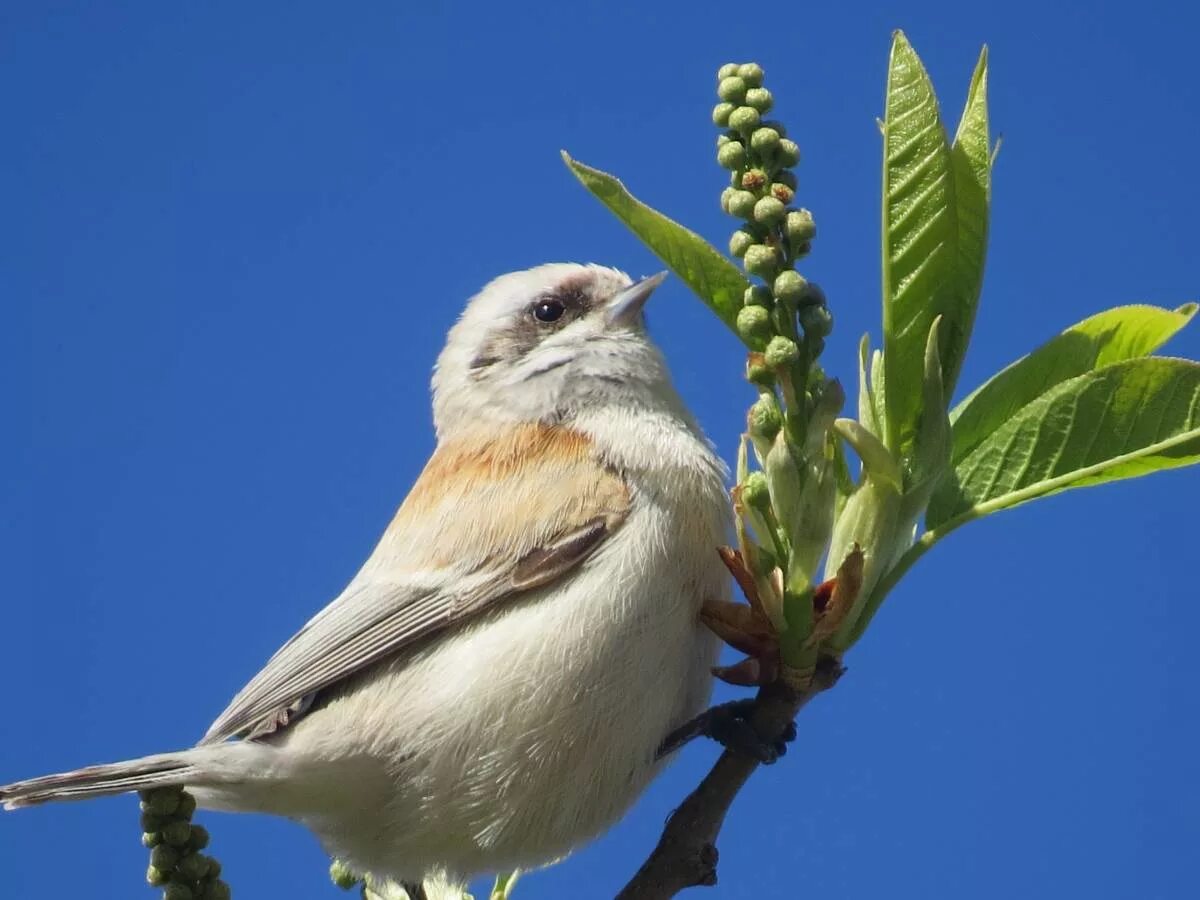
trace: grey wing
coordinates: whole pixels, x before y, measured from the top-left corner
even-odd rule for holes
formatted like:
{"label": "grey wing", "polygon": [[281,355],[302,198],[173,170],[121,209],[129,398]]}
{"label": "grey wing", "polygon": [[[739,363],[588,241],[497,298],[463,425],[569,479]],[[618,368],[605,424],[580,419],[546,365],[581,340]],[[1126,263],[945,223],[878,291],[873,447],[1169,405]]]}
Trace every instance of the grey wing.
{"label": "grey wing", "polygon": [[341,676],[379,659],[390,648],[402,646],[430,633],[445,617],[446,600],[437,591],[417,586],[365,584],[360,587],[351,586],[346,593],[310,621],[272,656],[261,671],[239,692],[202,738],[201,745],[215,743],[250,732],[263,733],[287,722],[289,708]]}
{"label": "grey wing", "polygon": [[604,518],[596,518],[519,558],[456,579],[452,590],[444,584],[357,582],[309,622],[272,657],[261,671],[241,690],[204,736],[199,745],[218,743],[229,738],[260,735],[287,723],[291,713],[301,713],[313,693],[505,598],[545,584],[565,574],[589,556],[610,532]]}

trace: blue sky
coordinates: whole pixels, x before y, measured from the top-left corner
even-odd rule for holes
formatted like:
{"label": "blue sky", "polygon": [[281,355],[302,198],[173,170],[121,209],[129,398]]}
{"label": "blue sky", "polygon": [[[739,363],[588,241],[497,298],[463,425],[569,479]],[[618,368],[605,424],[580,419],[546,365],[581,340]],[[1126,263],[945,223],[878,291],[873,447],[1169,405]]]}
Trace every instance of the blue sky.
{"label": "blue sky", "polygon": [[[638,194],[722,244],[730,227],[715,203],[725,178],[713,161],[713,70],[726,60],[760,60],[782,117],[802,146],[799,201],[815,211],[820,233],[804,272],[824,284],[837,320],[826,367],[850,381],[860,333],[878,333],[878,132],[890,29],[903,26],[926,61],[953,122],[981,43],[991,45],[993,125],[1002,135],[984,299],[961,391],[1065,326],[1105,307],[1138,300],[1172,306],[1198,296],[1196,15],[1179,4],[797,4],[599,3],[479,4],[141,4],[6,3],[0,13],[0,106],[3,110],[0,373],[10,437],[0,443],[0,559],[6,583],[0,682],[6,684],[0,781],[190,744],[266,656],[352,575],[431,451],[427,379],[442,337],[467,297],[494,274],[550,260],[594,260],[649,274],[658,265],[563,169],[558,149],[620,174]],[[804,710],[792,754],[751,781],[725,824],[718,896],[1164,898],[1191,895],[1200,825],[1200,664],[1195,522],[1200,480],[1188,470],[1059,496],[965,528],[924,559],[888,601],[837,690]],[[0,816],[0,864],[6,898],[148,896],[134,803],[126,798]],[[748,400],[736,341],[675,281],[655,296],[650,315],[683,393],[728,459]],[[517,897],[610,897],[651,847],[665,816],[716,756],[713,746],[691,746],[617,829],[557,867],[526,878]],[[335,898],[317,843],[290,822],[207,814],[216,850],[239,897]],[[1200,326],[1168,349],[1200,358]]]}

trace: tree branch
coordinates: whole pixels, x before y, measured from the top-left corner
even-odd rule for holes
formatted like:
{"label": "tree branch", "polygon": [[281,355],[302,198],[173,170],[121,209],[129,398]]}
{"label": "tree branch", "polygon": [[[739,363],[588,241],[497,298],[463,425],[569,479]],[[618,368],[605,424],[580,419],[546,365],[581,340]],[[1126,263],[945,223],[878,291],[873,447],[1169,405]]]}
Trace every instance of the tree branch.
{"label": "tree branch", "polygon": [[[617,900],[664,900],[691,886],[712,885],[717,881],[716,867],[718,855],[715,844],[725,817],[739,791],[761,763],[746,755],[726,750],[697,787],[668,818],[658,844],[635,875],[617,896]],[[751,722],[760,735],[767,740],[778,739],[806,703],[818,694],[833,687],[844,672],[839,660],[829,656],[820,658],[808,687],[799,690],[782,679],[759,689]]]}

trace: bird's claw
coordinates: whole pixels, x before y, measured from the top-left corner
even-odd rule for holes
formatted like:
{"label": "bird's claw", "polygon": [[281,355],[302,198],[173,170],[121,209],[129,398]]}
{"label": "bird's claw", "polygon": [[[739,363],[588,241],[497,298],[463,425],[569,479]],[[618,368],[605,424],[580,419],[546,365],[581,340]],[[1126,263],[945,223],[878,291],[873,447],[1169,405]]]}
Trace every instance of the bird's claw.
{"label": "bird's claw", "polygon": [[739,700],[713,707],[702,715],[702,720],[699,724],[698,733],[715,740],[728,750],[745,755],[763,764],[772,764],[786,754],[788,743],[796,738],[795,724],[791,722],[775,740],[764,739],[755,728],[749,718],[754,708],[754,700]]}

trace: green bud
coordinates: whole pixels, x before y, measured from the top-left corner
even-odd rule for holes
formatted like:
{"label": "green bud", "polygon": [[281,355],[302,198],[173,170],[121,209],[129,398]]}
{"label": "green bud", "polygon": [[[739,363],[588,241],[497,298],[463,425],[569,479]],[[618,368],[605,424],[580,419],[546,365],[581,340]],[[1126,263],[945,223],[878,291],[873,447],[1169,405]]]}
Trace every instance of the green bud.
{"label": "green bud", "polygon": [[804,299],[808,283],[805,278],[793,270],[788,269],[782,272],[777,276],[773,284],[774,295],[778,300],[797,305]]}
{"label": "green bud", "polygon": [[764,353],[764,360],[768,366],[778,369],[795,364],[799,359],[799,350],[795,342],[783,335],[776,335],[769,342]]}
{"label": "green bud", "polygon": [[766,278],[773,277],[778,267],[778,261],[775,251],[770,247],[764,244],[755,244],[748,248],[743,258],[743,264],[746,271],[751,274]]}
{"label": "green bud", "polygon": [[826,306],[813,304],[801,308],[799,312],[799,319],[806,336],[812,337],[823,338],[831,333],[833,325],[832,315]]}
{"label": "green bud", "polygon": [[231,900],[231,891],[228,885],[224,881],[216,880],[207,885],[203,896],[203,900]]}
{"label": "green bud", "polygon": [[180,854],[178,850],[164,843],[154,847],[151,853],[151,865],[160,870],[167,872],[171,871],[179,860]]}
{"label": "green bud", "polygon": [[758,127],[751,135],[751,145],[754,150],[760,153],[767,155],[774,153],[778,146],[781,139],[779,132],[772,128],[766,127]]}
{"label": "green bud", "polygon": [[187,843],[190,848],[194,850],[201,850],[208,846],[210,839],[209,831],[203,826],[194,824],[191,825],[189,838]]}
{"label": "green bud", "polygon": [[748,160],[744,145],[739,142],[730,141],[719,148],[717,156],[718,162],[723,168],[734,170],[743,168]]}
{"label": "green bud", "polygon": [[211,879],[217,879],[221,875],[222,869],[221,865],[218,859],[211,856],[206,856],[207,868],[208,868],[207,877]]}
{"label": "green bud", "polygon": [[733,104],[726,102],[721,102],[714,107],[712,113],[712,122],[719,127],[724,127],[728,125],[732,114],[736,108]]}
{"label": "green bud", "polygon": [[748,86],[757,87],[762,84],[764,76],[764,72],[761,66],[755,63],[748,63],[738,66],[737,73]]}
{"label": "green bud", "polygon": [[143,811],[140,816],[140,823],[141,827],[144,832],[157,832],[161,830],[169,820],[166,818],[147,811]]}
{"label": "green bud", "polygon": [[845,404],[846,394],[840,382],[836,379],[828,379],[819,364],[813,364],[810,368],[810,378],[812,402],[804,443],[804,453],[810,462],[815,462],[818,457],[825,457],[824,451],[830,438],[832,424]]}
{"label": "green bud", "polygon": [[765,364],[761,353],[752,353],[748,355],[746,371],[746,377],[749,382],[758,386],[770,388],[775,384],[776,378],[775,372]]}
{"label": "green bud", "polygon": [[166,884],[169,879],[168,873],[152,865],[147,868],[146,876],[146,880],[149,885],[154,886],[160,886]]}
{"label": "green bud", "polygon": [[166,843],[176,847],[181,847],[187,844],[191,835],[191,826],[187,821],[177,820],[165,825],[161,833],[162,838]]}
{"label": "green bud", "polygon": [[179,882],[173,882],[165,886],[163,894],[163,900],[194,900],[194,892],[186,885]]}
{"label": "green bud", "polygon": [[746,250],[756,242],[755,236],[744,230],[738,230],[733,233],[729,242],[729,251],[731,255],[737,258],[741,258],[745,254]]}
{"label": "green bud", "polygon": [[736,319],[736,331],[748,345],[760,349],[765,346],[773,333],[770,314],[766,308],[759,306],[747,306],[739,310]]}
{"label": "green bud", "polygon": [[784,203],[772,195],[758,199],[753,208],[753,214],[754,220],[763,225],[773,225],[783,220],[786,210]]}
{"label": "green bud", "polygon": [[741,103],[747,92],[747,86],[743,79],[735,75],[722,79],[719,83],[717,92],[721,100],[732,103],[737,104]]}
{"label": "green bud", "polygon": [[812,214],[806,209],[788,211],[785,222],[785,232],[790,242],[794,245],[810,242],[815,236],[816,229]]}
{"label": "green bud", "polygon": [[208,858],[200,854],[192,853],[182,858],[177,865],[177,873],[185,879],[196,881],[205,877],[208,872]]}
{"label": "green bud", "polygon": [[741,486],[741,496],[744,503],[752,508],[761,509],[767,508],[770,502],[769,489],[765,475],[761,472],[757,471],[749,474]]}
{"label": "green bud", "polygon": [[762,285],[753,285],[744,291],[743,302],[744,306],[759,306],[768,308],[771,307],[773,299],[770,290]]}
{"label": "green bud", "polygon": [[[761,119],[758,110],[750,106],[739,106],[731,111],[728,115],[726,121],[730,127],[744,134],[748,134],[758,127]],[[714,110],[714,122],[717,117]]]}
{"label": "green bud", "polygon": [[770,110],[773,104],[773,97],[770,91],[761,87],[754,87],[745,91],[745,104],[750,107],[754,108],[760,114],[765,113]]}
{"label": "green bud", "polygon": [[797,144],[793,141],[786,139],[781,139],[778,150],[779,160],[782,165],[789,168],[797,165],[800,160],[800,150]]}
{"label": "green bud", "polygon": [[176,814],[185,818],[190,818],[194,813],[196,809],[196,801],[194,797],[185,791],[180,793],[180,804]]}
{"label": "green bud", "polygon": [[738,75],[740,66],[735,63],[728,63],[723,65],[718,69],[717,78],[718,82],[730,77]]}
{"label": "green bud", "polygon": [[786,127],[782,122],[774,120],[764,120],[762,123],[762,127],[770,128],[777,132],[780,138],[786,138],[788,133]]}
{"label": "green bud", "polygon": [[747,418],[747,429],[753,437],[769,440],[773,440],[782,426],[782,417],[777,404],[770,395],[764,395],[750,407]]}
{"label": "green bud", "polygon": [[793,200],[795,194],[794,189],[785,184],[780,182],[776,182],[771,185],[769,189],[769,194],[786,206]]}
{"label": "green bud", "polygon": [[331,864],[330,869],[330,877],[333,884],[345,890],[353,888],[360,880],[359,876],[350,870],[342,860],[338,859],[334,859]]}
{"label": "green bud", "polygon": [[766,579],[770,577],[778,562],[772,552],[762,547],[756,547],[756,551],[750,564],[751,572],[761,579]]}
{"label": "green bud", "polygon": [[749,191],[743,190],[738,191],[736,189],[729,199],[728,206],[728,212],[732,215],[741,218],[750,218],[754,212],[756,201],[755,195]]}
{"label": "green bud", "polygon": [[728,187],[723,190],[720,196],[720,205],[723,212],[728,213],[730,212],[729,207],[730,198],[736,189],[732,187]]}
{"label": "green bud", "polygon": [[717,136],[716,143],[717,148],[719,149],[735,139],[726,133],[722,133]]}
{"label": "green bud", "polygon": [[143,811],[162,816],[168,816],[174,814],[179,809],[182,793],[176,788],[160,788],[141,793],[140,807]]}
{"label": "green bud", "polygon": [[826,296],[822,288],[817,283],[809,282],[804,297],[804,303],[811,305],[828,306]]}
{"label": "green bud", "polygon": [[767,175],[765,171],[759,168],[753,168],[748,170],[740,176],[740,183],[743,188],[749,190],[756,191],[763,187],[767,182]]}

